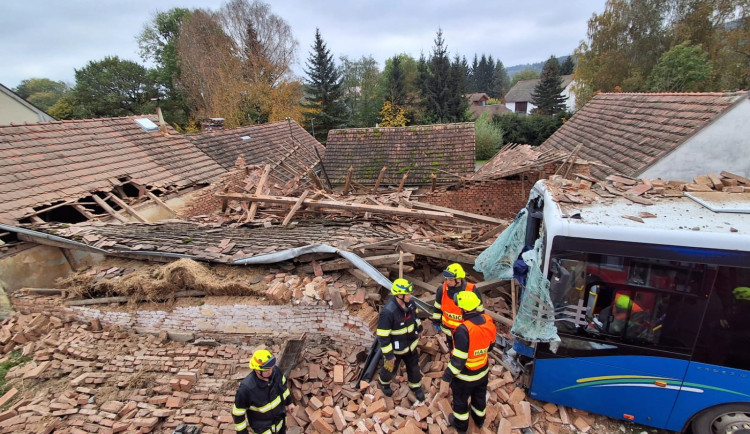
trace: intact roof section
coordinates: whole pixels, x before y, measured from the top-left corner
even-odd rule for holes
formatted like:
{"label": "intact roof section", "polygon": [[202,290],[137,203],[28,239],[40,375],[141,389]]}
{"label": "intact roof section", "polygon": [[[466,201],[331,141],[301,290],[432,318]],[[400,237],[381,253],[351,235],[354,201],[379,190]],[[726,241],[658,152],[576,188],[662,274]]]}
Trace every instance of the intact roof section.
{"label": "intact roof section", "polygon": [[0,198],[0,220],[11,222],[23,218],[32,208],[66,200],[82,198],[99,189],[110,190],[119,178],[129,178],[132,182],[143,185],[180,187],[208,181],[225,171],[217,163],[181,135],[144,132],[134,121],[148,116],[128,117],[66,121],[0,127]]}
{"label": "intact roof section", "polygon": [[408,171],[407,183],[414,184],[431,182],[431,174],[435,174],[438,182],[454,182],[463,177],[469,176],[474,173],[475,153],[475,138],[474,123],[455,123],[417,126],[376,128],[341,129],[329,131],[324,162],[324,166],[332,183],[344,184],[350,165],[354,168],[352,179],[356,182],[366,184],[374,184],[382,168],[388,167],[381,183],[390,184],[399,184],[404,174]]}
{"label": "intact roof section", "polygon": [[317,140],[293,120],[286,120],[277,122],[225,130],[219,130],[187,136],[189,140],[219,163],[223,167],[228,170],[232,169],[240,155],[247,165],[260,165],[268,163],[277,163],[285,158],[287,154],[292,153],[296,158],[307,161],[310,165],[314,165],[319,161],[314,149],[317,147],[321,158],[325,149]]}
{"label": "intact roof section", "polygon": [[[531,79],[529,80],[520,80],[508,91],[504,98],[505,98],[506,103],[515,102],[526,102],[531,101],[533,91],[541,79]],[[562,75],[562,87],[563,89],[571,83],[573,79],[573,75]]]}
{"label": "intact roof section", "polygon": [[747,91],[720,93],[599,93],[540,146],[541,150],[557,149],[572,152],[578,144],[582,144],[578,157],[591,161],[599,161],[609,167],[591,166],[591,174],[602,179],[609,174],[619,173],[629,176],[636,176],[663,157],[674,150],[700,130],[748,95]]}

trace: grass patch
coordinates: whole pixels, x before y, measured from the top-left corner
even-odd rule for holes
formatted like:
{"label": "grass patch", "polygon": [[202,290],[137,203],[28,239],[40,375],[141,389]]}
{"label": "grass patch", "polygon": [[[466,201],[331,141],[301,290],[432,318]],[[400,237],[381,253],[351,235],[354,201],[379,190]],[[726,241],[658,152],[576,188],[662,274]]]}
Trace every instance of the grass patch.
{"label": "grass patch", "polygon": [[10,353],[7,358],[4,362],[0,363],[0,396],[6,393],[10,388],[6,383],[6,375],[9,370],[14,367],[30,361],[32,357],[25,356],[21,356],[21,350],[15,350]]}

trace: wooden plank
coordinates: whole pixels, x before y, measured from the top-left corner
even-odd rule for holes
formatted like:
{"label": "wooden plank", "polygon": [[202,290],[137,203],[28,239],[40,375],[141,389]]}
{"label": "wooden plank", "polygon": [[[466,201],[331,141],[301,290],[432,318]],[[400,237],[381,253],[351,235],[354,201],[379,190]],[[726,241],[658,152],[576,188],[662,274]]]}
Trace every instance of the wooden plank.
{"label": "wooden plank", "polygon": [[167,210],[175,216],[178,214],[172,209],[163,201],[158,197],[146,189],[145,193],[149,198],[155,202],[160,206]]}
{"label": "wooden plank", "polygon": [[750,179],[747,178],[730,172],[724,171],[723,171],[719,174],[723,177],[736,180],[744,184],[749,185],[750,185]]}
{"label": "wooden plank", "polygon": [[141,222],[147,222],[147,220],[135,210],[118,197],[112,194],[110,197],[118,206],[125,210],[137,220]]}
{"label": "wooden plank", "polygon": [[[309,193],[309,190],[305,190],[301,195],[297,201],[292,207],[287,215],[281,225],[283,227],[287,226],[290,221],[292,217],[301,207],[303,202]],[[255,201],[254,205],[258,204]]]}
{"label": "wooden plank", "polygon": [[495,225],[502,224],[507,225],[509,224],[507,220],[500,219],[489,217],[483,215],[467,212],[457,210],[427,203],[413,201],[408,203],[414,208],[430,210],[444,212],[453,214],[458,219],[481,223],[486,223]]}
{"label": "wooden plank", "polygon": [[[322,209],[326,208],[339,209],[350,211],[371,212],[377,214],[407,216],[418,219],[450,221],[454,219],[453,214],[431,211],[412,210],[407,208],[399,207],[380,206],[345,202],[305,199],[302,205],[312,209]],[[298,198],[283,197],[279,196],[251,195],[236,193],[221,193],[216,196],[223,199],[242,201],[277,203],[294,205]]]}
{"label": "wooden plank", "polygon": [[375,194],[376,194],[382,180],[387,169],[387,166],[383,166],[376,181],[372,191],[374,195]]}
{"label": "wooden plank", "polygon": [[492,229],[477,239],[480,242],[485,241],[499,234],[509,226],[506,222],[505,224],[501,224]]}
{"label": "wooden plank", "polygon": [[116,219],[124,223],[130,222],[124,217],[116,211],[103,200],[94,194],[92,197],[96,203],[100,206],[110,215]]}
{"label": "wooden plank", "polygon": [[41,295],[49,296],[56,295],[61,295],[64,290],[63,289],[49,288],[21,288],[20,291],[25,291],[36,294]]}
{"label": "wooden plank", "polygon": [[[266,164],[263,171],[260,179],[256,188],[255,194],[257,195],[262,194],[262,190],[266,183],[271,170],[271,164]],[[252,202],[246,221],[249,222],[253,220],[257,212],[258,206],[258,202]]]}
{"label": "wooden plank", "polygon": [[453,249],[438,248],[435,246],[426,246],[401,241],[399,244],[400,248],[405,251],[424,256],[442,259],[451,262],[456,262],[468,264],[474,264],[477,256],[466,254]]}
{"label": "wooden plank", "polygon": [[348,195],[350,190],[351,186],[353,171],[353,167],[351,164],[348,170],[345,185],[343,191],[343,195]]}

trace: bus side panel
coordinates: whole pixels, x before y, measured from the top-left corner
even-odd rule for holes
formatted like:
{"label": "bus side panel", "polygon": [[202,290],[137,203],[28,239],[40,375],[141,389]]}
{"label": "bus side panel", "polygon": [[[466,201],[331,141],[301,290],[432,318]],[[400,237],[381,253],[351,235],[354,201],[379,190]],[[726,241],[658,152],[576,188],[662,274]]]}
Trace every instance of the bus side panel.
{"label": "bus side panel", "polygon": [[533,398],[560,404],[621,419],[627,414],[634,417],[633,421],[642,424],[661,428],[666,426],[688,363],[684,360],[657,357],[641,356],[559,357],[547,353],[542,359],[537,352],[530,394]]}
{"label": "bus side panel", "polygon": [[690,362],[682,389],[678,395],[677,401],[666,428],[675,431],[681,431],[685,424],[693,415],[706,408],[725,403],[744,402],[750,402],[750,372],[743,370],[695,362]]}

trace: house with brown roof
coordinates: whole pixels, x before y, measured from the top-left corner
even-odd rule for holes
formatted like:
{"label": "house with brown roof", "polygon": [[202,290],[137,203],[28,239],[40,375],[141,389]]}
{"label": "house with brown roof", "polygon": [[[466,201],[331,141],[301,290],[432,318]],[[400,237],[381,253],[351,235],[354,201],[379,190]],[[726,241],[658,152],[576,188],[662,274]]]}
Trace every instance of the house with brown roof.
{"label": "house with brown roof", "polygon": [[[542,79],[532,79],[530,80],[520,80],[512,87],[505,96],[505,106],[511,111],[517,113],[530,114],[536,107],[532,102],[532,94],[539,83]],[[562,94],[566,98],[566,110],[571,111],[575,111],[575,95],[570,91],[573,84],[573,75],[562,75],[562,85],[563,89]]]}
{"label": "house with brown roof", "polygon": [[467,95],[467,98],[469,102],[469,109],[474,120],[478,119],[483,113],[488,112],[491,117],[497,114],[512,112],[505,105],[499,104],[487,104],[489,97],[486,93],[472,93]]}
{"label": "house with brown roof", "polygon": [[206,184],[226,170],[183,136],[171,130],[160,131],[155,117],[138,116],[130,117],[61,121],[20,125],[0,126],[0,162],[0,222],[11,223],[48,220],[73,222],[86,220],[98,213],[105,216],[115,208],[125,208],[128,202],[146,200],[178,191],[195,185]]}
{"label": "house with brown roof", "polygon": [[698,175],[726,171],[746,177],[750,176],[750,160],[747,143],[750,131],[750,95],[747,91],[716,93],[602,93],[595,96],[540,146],[541,150],[553,149],[572,151],[580,144],[579,158],[604,164],[591,166],[591,174],[602,179],[610,174],[621,174],[632,177],[672,179],[689,181]]}
{"label": "house with brown roof", "polygon": [[473,173],[475,160],[475,136],[474,123],[444,124],[398,127],[342,129],[333,130],[329,132],[323,164],[330,180],[335,184],[345,184],[349,167],[353,167],[352,180],[361,184],[374,184],[383,167],[387,167],[381,182],[387,184],[399,184],[404,174],[408,172],[406,183],[415,184],[431,182],[433,173],[437,182],[454,182]]}
{"label": "house with brown roof", "polygon": [[30,103],[19,96],[13,91],[1,84],[0,85],[0,125],[4,125],[30,123],[47,122],[56,120],[41,109]]}

